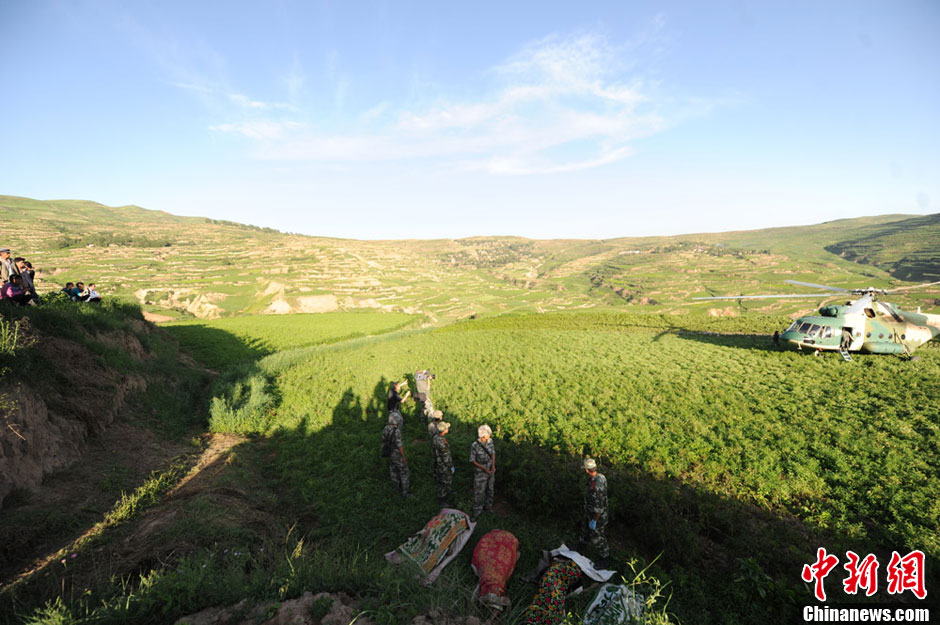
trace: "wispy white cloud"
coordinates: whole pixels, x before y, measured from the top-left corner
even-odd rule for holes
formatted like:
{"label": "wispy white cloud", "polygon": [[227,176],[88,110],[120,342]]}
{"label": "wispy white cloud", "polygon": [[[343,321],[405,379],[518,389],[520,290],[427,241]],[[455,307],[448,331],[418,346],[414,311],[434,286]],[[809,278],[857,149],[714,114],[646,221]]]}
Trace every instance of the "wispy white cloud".
{"label": "wispy white cloud", "polygon": [[236,123],[229,123],[210,126],[209,131],[241,135],[254,140],[268,142],[281,139],[290,133],[303,130],[307,125],[299,122],[282,122],[258,120]]}
{"label": "wispy white cloud", "polygon": [[[600,35],[580,34],[568,37],[550,37],[531,43],[486,73],[491,85],[478,98],[457,100],[440,97],[433,105],[406,109],[384,101],[342,122],[343,131],[332,133],[310,125],[272,119],[265,122],[214,125],[213,130],[238,134],[262,142],[255,153],[258,158],[275,160],[374,161],[433,158],[454,168],[487,172],[496,175],[527,175],[571,172],[610,164],[633,155],[632,141],[667,129],[676,119],[642,77],[630,72],[633,61],[625,53],[626,46],[616,46]],[[348,83],[339,72],[337,55],[329,55],[325,65],[334,78],[333,108],[342,109],[346,104]]]}

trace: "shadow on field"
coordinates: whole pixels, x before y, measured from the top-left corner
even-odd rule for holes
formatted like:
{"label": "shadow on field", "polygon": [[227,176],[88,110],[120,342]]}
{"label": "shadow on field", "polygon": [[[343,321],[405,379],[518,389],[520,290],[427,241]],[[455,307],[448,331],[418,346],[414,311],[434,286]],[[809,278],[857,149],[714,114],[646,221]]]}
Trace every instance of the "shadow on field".
{"label": "shadow on field", "polygon": [[[474,537],[437,583],[402,596],[383,594],[390,578],[382,554],[400,545],[438,511],[426,425],[414,401],[404,403],[404,443],[415,499],[401,499],[389,479],[388,461],[380,456],[381,430],[387,419],[386,400],[390,380],[382,375],[367,397],[351,387],[336,392],[333,406],[313,406],[294,422],[233,445],[132,521],[83,547],[66,583],[59,565],[47,562],[22,608],[35,607],[60,595],[68,601],[70,589],[95,588],[89,578],[103,585],[111,577],[162,568],[172,582],[175,569],[191,554],[219,554],[221,549],[250,551],[251,559],[225,579],[196,575],[168,608],[165,597],[153,595],[152,606],[145,599],[137,604],[168,620],[212,606],[233,604],[242,598],[290,598],[308,590],[373,594],[381,607],[406,618],[439,605],[450,611],[471,613],[469,594],[477,580],[468,567],[476,541],[489,530],[500,528],[513,532],[520,540],[520,560],[507,589],[515,607],[502,621],[513,625],[536,589],[519,578],[535,564],[541,550],[577,543],[586,478],[579,456],[553,452],[531,441],[497,439],[496,514],[484,514]],[[611,465],[599,457],[600,469],[607,476],[610,490],[609,538],[618,571],[631,577],[623,563],[638,556],[643,563],[659,558],[650,571],[674,594],[668,609],[684,623],[710,624],[731,623],[799,622],[799,607],[814,603],[811,591],[800,582],[801,566],[813,563],[819,546],[843,559],[846,548],[862,555],[873,552],[886,565],[894,548],[903,554],[916,546],[871,544],[809,526],[795,518],[630,467]],[[445,411],[445,419],[454,425],[448,438],[456,468],[453,484],[457,508],[470,511],[472,470],[467,458],[479,424]],[[300,537],[300,549],[313,562],[319,553],[334,554],[305,573],[298,562],[280,588],[270,584],[292,544],[284,536]],[[728,346],[772,351],[769,338],[761,335],[711,335],[681,331],[679,337]],[[841,592],[842,566],[827,578],[828,606],[862,599]],[[883,583],[875,601],[913,603],[910,592],[898,599],[885,593]],[[259,354],[230,335],[225,344],[243,354]],[[259,402],[267,416],[281,410],[280,393],[273,394],[273,404]],[[107,591],[95,589],[89,600],[99,605]],[[192,336],[194,344],[210,344],[209,338]],[[813,500],[788,503],[813,508]],[[268,547],[263,556],[254,551],[260,544]]]}
{"label": "shadow on field", "polygon": [[782,343],[780,347],[774,346],[771,336],[763,334],[725,334],[684,330],[668,332],[682,339],[721,346],[760,351],[792,351]]}
{"label": "shadow on field", "polygon": [[179,343],[181,349],[201,363],[212,369],[219,369],[237,362],[254,362],[272,353],[272,351],[257,340],[246,340],[224,330],[200,324],[164,326],[165,330],[175,337]]}
{"label": "shadow on field", "polygon": [[[813,603],[812,593],[800,581],[801,566],[814,562],[818,546],[843,557],[847,548],[861,554],[874,553],[886,564],[892,549],[903,550],[904,545],[873,545],[806,525],[798,519],[634,469],[607,465],[601,457],[601,470],[609,477],[611,518],[607,532],[622,573],[624,561],[637,556],[647,563],[662,554],[651,572],[670,584],[674,596],[670,607],[687,623],[796,622],[801,605]],[[348,387],[332,410],[329,423],[315,431],[303,427],[276,430],[265,444],[280,451],[272,468],[289,499],[311,505],[322,524],[310,537],[324,539],[338,535],[377,554],[394,549],[437,512],[426,424],[412,401],[404,405],[405,448],[415,500],[401,500],[389,479],[388,461],[379,456],[381,430],[386,420],[385,399],[389,381],[383,376],[367,398]],[[507,528],[520,538],[521,559],[509,589],[515,603],[528,602],[534,589],[519,582],[519,576],[533,566],[540,551],[558,546],[563,541],[573,547],[577,542],[586,479],[578,457],[549,452],[532,442],[497,439],[496,513],[483,515],[478,533],[453,567],[467,566],[476,540],[490,529]],[[444,413],[453,426],[448,438],[457,469],[454,481],[457,508],[470,511],[472,472],[467,457],[479,423],[462,422],[459,415]],[[827,582],[830,606],[858,599],[841,593],[841,568]],[[296,471],[298,453],[306,458],[304,474]],[[881,602],[900,600],[881,592],[874,598]],[[900,601],[910,605],[909,592]]]}
{"label": "shadow on field", "polygon": [[[608,534],[620,572],[625,572],[624,562],[635,556],[648,563],[661,555],[651,572],[669,584],[674,595],[670,607],[684,622],[717,623],[798,622],[801,606],[814,603],[812,591],[799,580],[802,565],[814,563],[819,546],[843,558],[847,548],[860,554],[875,553],[883,564],[889,561],[892,548],[904,553],[914,547],[899,545],[876,545],[807,525],[799,519],[632,468],[607,464],[599,458],[610,487],[610,520]],[[279,451],[270,468],[282,489],[280,496],[310,507],[322,523],[310,536],[321,540],[339,536],[378,555],[397,547],[437,512],[426,424],[414,401],[404,404],[404,446],[415,500],[400,499],[389,478],[388,461],[379,456],[381,431],[386,420],[385,399],[390,381],[383,375],[367,398],[348,387],[330,412],[329,422],[318,429],[302,426],[277,429],[264,444]],[[577,544],[586,477],[579,457],[550,452],[531,441],[497,439],[496,513],[483,515],[476,535],[452,567],[468,568],[473,545],[487,530],[499,528],[510,530],[520,539],[521,557],[508,591],[515,604],[527,604],[535,590],[518,579],[534,565],[540,551],[566,542],[571,547]],[[456,467],[454,482],[457,509],[471,510],[472,471],[467,458],[479,424],[445,412],[445,419],[453,424],[448,440]],[[828,606],[863,600],[841,592],[842,568],[827,578]],[[909,592],[897,598],[881,591],[872,599],[911,606],[915,602]],[[791,502],[812,508],[814,501]]]}

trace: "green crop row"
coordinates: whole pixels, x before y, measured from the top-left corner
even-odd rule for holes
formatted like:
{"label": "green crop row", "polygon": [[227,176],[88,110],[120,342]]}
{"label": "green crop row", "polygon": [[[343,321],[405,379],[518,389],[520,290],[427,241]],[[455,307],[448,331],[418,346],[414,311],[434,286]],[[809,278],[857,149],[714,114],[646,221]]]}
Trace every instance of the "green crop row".
{"label": "green crop row", "polygon": [[[918,363],[882,356],[860,356],[850,363],[773,349],[766,335],[782,323],[778,317],[722,318],[582,312],[502,316],[468,321],[432,331],[386,337],[302,353],[302,359],[283,351],[261,362],[266,384],[248,383],[213,419],[213,429],[268,434],[300,431],[321,441],[317,449],[293,448],[278,455],[270,469],[327,520],[341,521],[345,500],[318,502],[319,481],[344,470],[350,483],[387,479],[374,447],[384,418],[384,394],[389,381],[428,366],[438,375],[433,392],[435,403],[456,426],[450,438],[458,459],[465,454],[480,422],[494,426],[500,460],[499,490],[520,514],[571,520],[580,504],[581,477],[576,460],[588,454],[598,458],[611,479],[613,528],[651,552],[664,551],[663,566],[678,578],[711,554],[751,571],[757,561],[771,598],[762,607],[795,603],[793,569],[813,554],[818,542],[861,550],[922,549],[934,560],[940,553],[940,504],[934,494],[940,491],[940,408],[935,401],[940,357],[929,349]],[[419,463],[429,462],[422,423],[408,419],[406,451]],[[736,604],[712,622],[730,622],[746,608]],[[733,588],[720,591],[716,603],[742,601]],[[317,466],[302,480],[299,466]],[[241,410],[254,401],[263,411]]]}
{"label": "green crop row", "polygon": [[283,350],[328,344],[360,337],[395,331],[417,323],[421,317],[397,313],[357,312],[353,313],[337,313],[301,314],[285,316],[263,315],[225,318],[208,321],[171,322],[164,325],[180,342],[181,347],[202,362],[214,368],[221,368],[246,360],[251,360]]}

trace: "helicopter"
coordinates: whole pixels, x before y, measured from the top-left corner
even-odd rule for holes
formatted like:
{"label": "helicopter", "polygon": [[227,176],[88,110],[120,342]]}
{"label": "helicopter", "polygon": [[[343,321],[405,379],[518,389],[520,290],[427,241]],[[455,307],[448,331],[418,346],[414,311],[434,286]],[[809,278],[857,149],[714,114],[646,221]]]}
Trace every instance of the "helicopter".
{"label": "helicopter", "polygon": [[858,297],[843,304],[830,304],[821,306],[817,314],[798,318],[780,335],[781,339],[795,345],[799,350],[810,349],[817,356],[823,351],[839,351],[844,360],[851,360],[850,352],[881,354],[906,354],[909,358],[919,346],[940,335],[940,315],[917,312],[904,311],[893,304],[880,300],[883,296],[911,289],[940,284],[936,282],[889,290],[871,287],[850,289],[790,280],[785,280],[789,284],[824,289],[826,293],[808,294],[697,297],[693,300],[750,299],[820,297],[832,297],[842,293]]}

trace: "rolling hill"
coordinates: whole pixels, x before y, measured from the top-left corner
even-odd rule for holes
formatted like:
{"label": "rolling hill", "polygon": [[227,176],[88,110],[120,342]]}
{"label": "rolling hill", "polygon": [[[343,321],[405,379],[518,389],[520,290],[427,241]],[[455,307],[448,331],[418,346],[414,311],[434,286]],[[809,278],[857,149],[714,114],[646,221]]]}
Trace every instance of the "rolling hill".
{"label": "rolling hill", "polygon": [[[170,317],[213,318],[240,314],[342,311],[364,309],[422,315],[435,325],[474,315],[518,311],[543,311],[592,307],[678,313],[709,305],[689,301],[693,296],[797,291],[782,282],[788,278],[840,286],[892,286],[903,280],[921,280],[940,274],[940,256],[936,244],[939,215],[916,217],[892,215],[835,221],[819,225],[712,234],[597,240],[533,240],[517,237],[478,237],[456,240],[365,241],[305,236],[206,218],[182,217],[132,206],[110,207],[87,201],[63,200],[44,201],[0,195],[0,207],[8,217],[3,243],[38,266],[40,289],[52,290],[72,281],[96,282],[101,292],[137,300],[147,311]],[[801,302],[738,303],[719,312],[725,315],[748,309],[787,314],[806,307]],[[938,307],[936,294],[918,292],[898,300],[902,306]]]}

